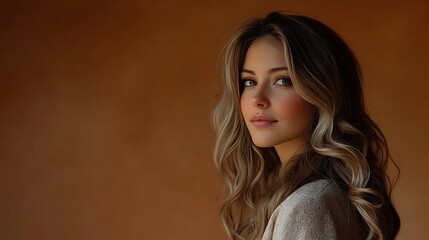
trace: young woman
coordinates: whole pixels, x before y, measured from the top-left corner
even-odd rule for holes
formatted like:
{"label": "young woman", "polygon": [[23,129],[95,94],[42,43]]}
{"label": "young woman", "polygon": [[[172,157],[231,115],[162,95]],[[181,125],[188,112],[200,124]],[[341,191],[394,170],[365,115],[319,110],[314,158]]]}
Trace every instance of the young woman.
{"label": "young woman", "polygon": [[400,223],[399,217],[390,199],[390,182],[385,171],[390,158],[385,138],[380,130],[366,113],[362,93],[360,69],[352,51],[335,32],[320,22],[304,16],[289,15],[273,12],[263,19],[256,19],[240,28],[232,37],[224,49],[223,67],[224,89],[219,103],[214,112],[213,121],[217,136],[214,156],[216,165],[229,191],[221,211],[221,220],[230,239],[394,239],[399,231]]}

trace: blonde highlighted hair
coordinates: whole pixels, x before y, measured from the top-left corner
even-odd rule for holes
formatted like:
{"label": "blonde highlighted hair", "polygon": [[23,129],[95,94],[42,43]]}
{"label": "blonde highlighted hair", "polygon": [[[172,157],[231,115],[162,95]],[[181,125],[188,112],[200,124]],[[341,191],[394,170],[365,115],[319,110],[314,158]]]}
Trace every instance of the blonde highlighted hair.
{"label": "blonde highlighted hair", "polygon": [[[266,18],[253,20],[240,28],[232,37],[225,47],[223,55],[223,94],[213,114],[213,125],[217,134],[214,155],[215,162],[221,177],[228,188],[228,195],[221,210],[221,220],[230,239],[260,239],[271,215],[276,207],[295,190],[306,183],[322,178],[330,179],[342,188],[361,219],[362,228],[368,239],[394,239],[400,228],[399,217],[391,201],[391,184],[386,172],[390,157],[385,137],[378,127],[366,113],[362,93],[360,68],[351,50],[335,32],[319,21],[304,16],[290,15],[272,12]],[[260,148],[253,144],[240,110],[240,96],[243,89],[239,80],[246,53],[253,41],[264,36],[276,37],[283,45],[287,64],[294,89],[317,110],[309,136],[305,152],[294,157],[283,166],[274,148]]]}

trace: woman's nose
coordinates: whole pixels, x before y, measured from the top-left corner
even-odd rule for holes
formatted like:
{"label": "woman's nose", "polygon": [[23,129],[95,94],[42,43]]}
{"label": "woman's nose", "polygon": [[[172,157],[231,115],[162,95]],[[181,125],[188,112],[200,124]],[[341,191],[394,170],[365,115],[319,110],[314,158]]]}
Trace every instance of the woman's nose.
{"label": "woman's nose", "polygon": [[266,92],[263,88],[260,88],[255,91],[252,97],[252,103],[254,107],[261,108],[265,108],[269,107],[269,99]]}

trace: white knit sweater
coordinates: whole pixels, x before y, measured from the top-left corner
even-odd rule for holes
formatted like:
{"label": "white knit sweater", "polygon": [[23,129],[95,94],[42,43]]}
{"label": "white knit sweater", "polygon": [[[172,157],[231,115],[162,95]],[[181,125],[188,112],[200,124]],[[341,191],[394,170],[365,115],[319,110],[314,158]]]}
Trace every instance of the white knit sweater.
{"label": "white knit sweater", "polygon": [[284,200],[276,209],[273,213],[266,228],[262,240],[323,240],[327,239],[342,240],[366,239],[362,235],[358,218],[349,201],[337,185],[327,180],[317,180],[317,181],[306,184],[299,188]]}

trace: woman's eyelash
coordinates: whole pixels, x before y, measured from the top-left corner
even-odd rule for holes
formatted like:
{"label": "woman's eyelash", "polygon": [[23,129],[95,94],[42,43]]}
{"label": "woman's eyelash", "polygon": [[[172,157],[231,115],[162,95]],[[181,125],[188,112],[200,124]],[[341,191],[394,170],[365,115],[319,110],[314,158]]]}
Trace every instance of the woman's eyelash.
{"label": "woman's eyelash", "polygon": [[[290,77],[278,77],[277,79],[276,77],[274,84],[282,86],[286,86],[287,87],[292,86],[292,82]],[[248,87],[256,85],[256,81],[254,79],[250,78],[241,78],[240,81],[243,87]],[[279,81],[281,81],[283,82],[279,84]]]}
{"label": "woman's eyelash", "polygon": [[292,82],[290,77],[278,77],[279,78],[276,78],[275,82],[276,84],[281,80],[285,81],[281,84],[279,85],[284,86],[292,86]]}
{"label": "woman's eyelash", "polygon": [[241,82],[244,87],[252,86],[255,85],[256,81],[254,79],[248,78],[244,78],[240,80],[242,81]]}

